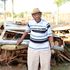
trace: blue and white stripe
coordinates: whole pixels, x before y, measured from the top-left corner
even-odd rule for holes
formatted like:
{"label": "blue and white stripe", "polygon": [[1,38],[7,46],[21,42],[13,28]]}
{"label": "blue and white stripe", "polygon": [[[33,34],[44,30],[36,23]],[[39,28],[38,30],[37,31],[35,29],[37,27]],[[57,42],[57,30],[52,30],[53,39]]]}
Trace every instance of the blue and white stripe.
{"label": "blue and white stripe", "polygon": [[[50,35],[51,37],[52,35],[52,33],[50,25],[48,22],[42,19],[39,23],[37,23],[33,20],[29,21],[28,25],[26,29],[26,31],[30,31],[30,39],[34,41],[38,41],[36,42],[40,41],[38,42],[46,41]],[[32,46],[32,45],[31,44],[31,46]],[[44,48],[44,47],[43,46],[43,48]]]}

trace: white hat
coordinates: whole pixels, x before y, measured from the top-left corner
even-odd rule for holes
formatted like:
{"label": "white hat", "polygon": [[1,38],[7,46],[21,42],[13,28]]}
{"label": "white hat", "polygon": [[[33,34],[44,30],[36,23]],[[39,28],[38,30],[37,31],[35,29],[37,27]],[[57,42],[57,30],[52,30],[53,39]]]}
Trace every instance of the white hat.
{"label": "white hat", "polygon": [[35,8],[32,10],[32,14],[34,14],[40,12],[40,13],[42,12],[38,9],[40,8]]}

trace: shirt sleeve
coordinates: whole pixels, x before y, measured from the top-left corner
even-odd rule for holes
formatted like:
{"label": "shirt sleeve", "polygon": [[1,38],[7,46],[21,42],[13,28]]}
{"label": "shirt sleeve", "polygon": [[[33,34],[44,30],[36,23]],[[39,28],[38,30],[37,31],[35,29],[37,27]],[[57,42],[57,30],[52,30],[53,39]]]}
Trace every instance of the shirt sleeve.
{"label": "shirt sleeve", "polygon": [[29,23],[26,25],[25,32],[30,32],[30,28]]}
{"label": "shirt sleeve", "polygon": [[48,37],[51,36],[53,36],[52,30],[50,24],[48,22],[47,29],[47,33]]}

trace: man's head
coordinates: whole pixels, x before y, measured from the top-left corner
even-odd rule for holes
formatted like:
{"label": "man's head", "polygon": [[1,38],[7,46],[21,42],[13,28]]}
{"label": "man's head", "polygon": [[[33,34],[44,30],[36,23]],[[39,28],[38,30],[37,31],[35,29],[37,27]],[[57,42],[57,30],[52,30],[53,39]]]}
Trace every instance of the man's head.
{"label": "man's head", "polygon": [[32,11],[32,16],[37,23],[40,22],[42,13],[38,8],[34,8]]}

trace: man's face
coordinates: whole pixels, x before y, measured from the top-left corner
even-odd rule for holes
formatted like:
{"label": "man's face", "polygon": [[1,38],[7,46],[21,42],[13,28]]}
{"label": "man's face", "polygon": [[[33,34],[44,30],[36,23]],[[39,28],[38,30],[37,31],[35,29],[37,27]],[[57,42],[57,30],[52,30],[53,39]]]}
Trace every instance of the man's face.
{"label": "man's face", "polygon": [[41,12],[36,13],[32,14],[32,16],[37,23],[40,22],[41,18]]}

